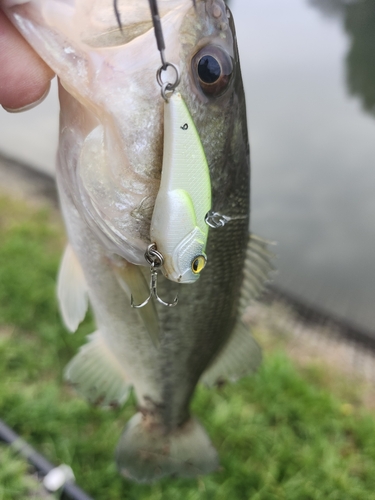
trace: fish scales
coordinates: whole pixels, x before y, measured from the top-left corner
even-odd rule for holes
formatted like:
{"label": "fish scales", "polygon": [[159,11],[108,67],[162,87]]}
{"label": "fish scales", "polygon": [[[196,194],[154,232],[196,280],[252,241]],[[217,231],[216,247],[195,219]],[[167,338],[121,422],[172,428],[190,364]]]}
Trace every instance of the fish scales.
{"label": "fish scales", "polygon": [[[194,288],[179,287],[179,301],[182,307],[169,311],[158,307],[159,318],[166,336],[161,350],[164,354],[163,400],[173,402],[165,408],[165,420],[171,428],[183,424],[189,417],[188,402],[203,371],[208,366],[230,335],[237,317],[237,308],[238,304],[228,300],[228,295],[239,295],[242,282],[241,271],[241,263],[245,259],[243,240],[248,241],[248,232],[239,223],[223,228],[223,235],[211,234],[208,241],[207,255],[215,255],[209,262]],[[179,398],[180,391],[186,391],[186,400],[183,407],[173,404],[174,398]],[[173,295],[168,284],[164,280],[160,292],[164,295]],[[223,236],[236,243],[229,248],[229,244],[222,245]],[[186,350],[186,357],[181,358],[180,352]],[[184,336],[176,335],[183,328]],[[221,268],[221,272],[216,271]]]}
{"label": "fish scales", "polygon": [[[117,28],[111,0],[76,0],[66,3],[55,0],[6,0],[5,10],[15,25],[59,76],[60,118],[60,137],[56,177],[62,210],[70,243],[60,268],[58,285],[61,313],[66,324],[73,332],[85,315],[88,296],[98,328],[67,367],[66,378],[91,402],[108,406],[125,403],[132,387],[137,397],[138,411],[128,423],[120,439],[116,452],[117,467],[124,476],[140,482],[150,482],[168,475],[189,477],[215,470],[218,466],[217,454],[204,430],[189,411],[190,402],[199,379],[210,385],[227,380],[234,380],[257,369],[261,358],[260,350],[239,318],[243,305],[258,292],[270,269],[270,255],[261,239],[249,238],[250,184],[249,151],[244,94],[232,15],[223,0],[197,0],[195,9],[190,0],[158,0],[168,59],[179,67],[182,80],[177,89],[191,116],[203,146],[210,173],[213,210],[226,217],[225,227],[209,230],[206,248],[208,263],[194,284],[177,284],[159,274],[158,294],[166,300],[172,300],[178,291],[179,303],[173,309],[152,301],[140,310],[130,306],[131,295],[138,304],[147,296],[150,273],[143,255],[150,242],[150,225],[161,176],[163,156],[163,102],[154,74],[160,64],[147,0],[124,0],[118,3],[123,29]],[[220,69],[218,79],[208,80],[201,74],[211,64]]]}

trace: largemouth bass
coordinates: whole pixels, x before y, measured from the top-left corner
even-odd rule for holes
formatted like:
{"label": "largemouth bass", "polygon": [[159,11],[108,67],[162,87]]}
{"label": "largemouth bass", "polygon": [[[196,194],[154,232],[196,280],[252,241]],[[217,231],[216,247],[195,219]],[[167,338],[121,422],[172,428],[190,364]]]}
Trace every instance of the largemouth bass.
{"label": "largemouth bass", "polygon": [[[217,454],[206,433],[189,411],[189,405],[198,381],[211,385],[226,380],[234,380],[257,369],[261,359],[261,351],[241,321],[242,308],[260,291],[270,268],[269,254],[263,241],[249,235],[249,152],[245,101],[232,15],[223,0],[182,0],[158,0],[166,46],[166,58],[180,69],[181,81],[176,90],[183,100],[200,139],[209,171],[210,193],[206,197],[213,213],[206,243],[201,244],[208,261],[199,278],[192,283],[180,283],[166,272],[158,281],[158,295],[171,302],[178,292],[179,302],[175,308],[165,307],[153,300],[140,310],[132,308],[129,301],[142,302],[149,293],[149,270],[143,254],[151,241],[151,222],[162,176],[164,103],[155,76],[159,64],[148,0],[119,0],[118,5],[122,28],[118,28],[112,0],[6,0],[3,5],[11,20],[60,78],[60,140],[56,175],[62,209],[70,242],[64,255],[59,275],[58,292],[63,319],[70,330],[75,331],[85,315],[89,300],[98,328],[67,367],[66,376],[89,401],[106,406],[124,404],[132,387],[137,397],[139,411],[126,426],[116,451],[117,466],[123,475],[138,481],[152,481],[167,475],[189,477],[214,471],[218,465]],[[165,213],[177,231],[182,223]],[[168,208],[158,208],[158,221]],[[202,262],[195,261],[198,270]]]}

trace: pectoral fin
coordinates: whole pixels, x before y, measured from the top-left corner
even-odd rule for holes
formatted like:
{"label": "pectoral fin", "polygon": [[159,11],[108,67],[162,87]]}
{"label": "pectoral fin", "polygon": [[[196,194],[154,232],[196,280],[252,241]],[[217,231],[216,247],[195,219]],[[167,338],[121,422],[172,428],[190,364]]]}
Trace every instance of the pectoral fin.
{"label": "pectoral fin", "polygon": [[57,294],[62,318],[65,325],[71,332],[75,332],[86,314],[88,306],[88,299],[87,286],[81,266],[70,244],[68,244],[65,250],[61,263],[58,275]]}

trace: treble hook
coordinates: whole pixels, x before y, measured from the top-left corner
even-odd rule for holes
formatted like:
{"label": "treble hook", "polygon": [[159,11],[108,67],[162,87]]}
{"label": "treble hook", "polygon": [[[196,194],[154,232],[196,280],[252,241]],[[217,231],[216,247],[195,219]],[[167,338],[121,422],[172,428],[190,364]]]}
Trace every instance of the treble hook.
{"label": "treble hook", "polygon": [[232,220],[232,218],[221,214],[219,212],[215,212],[212,210],[206,214],[205,219],[206,224],[210,227],[215,229],[217,228],[224,227],[228,222]]}
{"label": "treble hook", "polygon": [[141,308],[147,305],[153,296],[161,304],[167,307],[175,307],[178,302],[178,294],[172,303],[164,302],[159,296],[157,290],[157,282],[158,274],[156,269],[160,267],[164,264],[164,258],[161,253],[157,251],[155,243],[151,243],[148,247],[145,253],[145,257],[146,261],[150,264],[150,281],[149,288],[150,292],[149,296],[145,301],[138,305],[134,304],[133,294],[131,297],[131,307],[137,309]]}

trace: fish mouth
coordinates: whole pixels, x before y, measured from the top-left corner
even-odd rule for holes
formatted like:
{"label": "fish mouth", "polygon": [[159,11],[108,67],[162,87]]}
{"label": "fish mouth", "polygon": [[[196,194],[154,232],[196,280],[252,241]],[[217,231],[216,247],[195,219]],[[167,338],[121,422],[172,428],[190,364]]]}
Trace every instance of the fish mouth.
{"label": "fish mouth", "polygon": [[124,25],[122,28],[116,27],[94,35],[84,37],[82,40],[87,46],[94,48],[101,48],[114,47],[128,44],[133,40],[141,36],[147,32],[152,28],[152,20],[140,22],[129,26]]}

